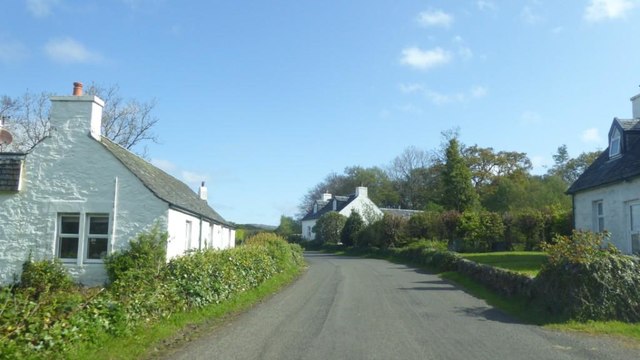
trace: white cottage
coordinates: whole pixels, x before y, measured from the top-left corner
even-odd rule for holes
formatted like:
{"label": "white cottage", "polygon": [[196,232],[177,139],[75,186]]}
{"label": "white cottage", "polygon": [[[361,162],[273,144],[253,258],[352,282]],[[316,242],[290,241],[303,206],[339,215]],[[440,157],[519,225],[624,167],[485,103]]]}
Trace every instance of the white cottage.
{"label": "white cottage", "polygon": [[573,196],[574,228],[599,232],[606,230],[611,233],[611,242],[622,251],[626,253],[640,253],[640,95],[631,98],[633,119],[614,119],[609,132],[609,146],[585,171],[571,186],[567,192]]}
{"label": "white cottage", "polygon": [[0,153],[0,283],[5,284],[13,281],[13,276],[20,273],[22,264],[30,254],[36,259],[59,258],[79,282],[86,285],[97,285],[105,282],[107,276],[102,262],[105,255],[127,247],[130,239],[157,224],[169,234],[166,254],[169,258],[181,255],[188,250],[210,247],[227,248],[235,246],[235,229],[207,204],[205,183],[197,194],[185,184],[101,135],[102,100],[94,96],[82,95],[81,84],[75,83],[74,96],[53,96],[50,115],[52,133],[26,154]]}
{"label": "white cottage", "polygon": [[347,217],[350,215],[352,210],[357,211],[363,218],[365,222],[371,219],[379,218],[383,216],[382,212],[368,197],[368,191],[367,187],[357,187],[354,194],[347,196],[337,196],[326,193],[323,194],[321,199],[316,200],[312,208],[307,215],[304,216],[301,221],[302,229],[302,238],[308,241],[314,240],[316,235],[313,229],[318,219],[324,214],[335,211]]}

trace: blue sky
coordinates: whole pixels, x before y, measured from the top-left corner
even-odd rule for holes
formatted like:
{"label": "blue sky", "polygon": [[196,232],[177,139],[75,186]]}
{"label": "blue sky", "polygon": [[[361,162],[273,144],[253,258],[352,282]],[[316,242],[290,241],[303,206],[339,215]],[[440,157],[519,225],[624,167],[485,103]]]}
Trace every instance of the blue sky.
{"label": "blue sky", "polygon": [[566,144],[571,155],[606,147],[606,136],[613,117],[629,118],[631,113],[630,97],[640,92],[640,0],[533,1],[364,1],[360,0],[280,1],[62,0],[15,0],[5,3],[0,14],[0,95],[19,96],[27,90],[71,94],[73,81],[119,84],[123,96],[146,101],[155,99],[159,144],[149,144],[148,151],[152,162],[193,187],[206,179],[210,204],[227,219],[234,222],[277,224],[281,214],[294,215],[303,194],[331,172],[342,172],[346,166],[386,166],[409,145],[432,150],[440,145],[442,131],[459,127],[462,143],[528,153],[538,173],[544,173],[559,145]]}

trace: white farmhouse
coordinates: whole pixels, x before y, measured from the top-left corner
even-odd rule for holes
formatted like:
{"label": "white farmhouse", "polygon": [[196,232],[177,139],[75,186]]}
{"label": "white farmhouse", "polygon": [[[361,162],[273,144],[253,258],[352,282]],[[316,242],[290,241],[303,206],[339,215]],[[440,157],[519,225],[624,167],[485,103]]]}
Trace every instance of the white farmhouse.
{"label": "white farmhouse", "polygon": [[614,118],[608,135],[609,146],[585,171],[571,186],[567,192],[573,196],[574,223],[576,229],[590,230],[600,232],[606,230],[611,234],[611,242],[622,251],[626,253],[640,253],[640,94],[631,98],[633,118],[627,120]]}
{"label": "white farmhouse", "polygon": [[170,258],[183,254],[186,250],[210,247],[227,248],[235,246],[235,229],[207,204],[205,183],[197,194],[185,184],[101,135],[102,100],[94,96],[83,96],[81,84],[75,83],[74,96],[53,96],[50,115],[51,133],[26,154],[0,153],[0,284],[10,283],[21,270],[21,266],[30,254],[35,259],[59,258],[79,282],[85,285],[97,285],[105,282],[106,274],[103,263],[104,256],[127,247],[129,241],[141,232],[157,224],[169,233],[166,255]]}
{"label": "white farmhouse", "polygon": [[352,210],[357,211],[362,217],[365,222],[384,216],[382,212],[369,198],[367,187],[357,187],[354,194],[347,196],[338,196],[327,193],[323,194],[321,199],[316,200],[312,208],[307,215],[304,216],[301,221],[302,229],[302,238],[308,241],[314,240],[316,235],[313,229],[318,219],[324,214],[335,211],[347,217],[351,214]]}

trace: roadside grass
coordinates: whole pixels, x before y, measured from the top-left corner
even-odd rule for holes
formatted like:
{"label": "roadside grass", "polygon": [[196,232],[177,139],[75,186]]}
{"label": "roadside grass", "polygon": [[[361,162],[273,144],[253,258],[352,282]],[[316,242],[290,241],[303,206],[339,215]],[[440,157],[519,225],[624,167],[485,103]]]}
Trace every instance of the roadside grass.
{"label": "roadside grass", "polygon": [[277,292],[294,281],[305,269],[292,267],[275,276],[256,288],[240,294],[234,298],[219,304],[214,304],[195,311],[178,313],[171,316],[147,327],[141,326],[126,336],[114,337],[103,334],[92,344],[80,344],[67,355],[66,359],[84,359],[101,360],[153,358],[170,355],[178,346],[222,325],[229,320]]}
{"label": "roadside grass", "polygon": [[517,272],[533,277],[537,275],[541,268],[547,261],[547,255],[543,252],[532,252],[518,251],[516,252],[505,252],[483,253],[460,253],[461,256],[469,260],[479,263]]}
{"label": "roadside grass", "polygon": [[615,336],[631,342],[636,345],[640,345],[640,323],[627,323],[616,321],[595,321],[581,322],[570,320],[554,318],[547,313],[538,308],[525,299],[521,298],[506,298],[495,293],[465,275],[455,272],[445,272],[438,275],[458,285],[471,295],[484,300],[490,305],[499,309],[519,320],[525,323],[543,326],[546,328],[564,331],[576,331],[596,335],[606,335]]}

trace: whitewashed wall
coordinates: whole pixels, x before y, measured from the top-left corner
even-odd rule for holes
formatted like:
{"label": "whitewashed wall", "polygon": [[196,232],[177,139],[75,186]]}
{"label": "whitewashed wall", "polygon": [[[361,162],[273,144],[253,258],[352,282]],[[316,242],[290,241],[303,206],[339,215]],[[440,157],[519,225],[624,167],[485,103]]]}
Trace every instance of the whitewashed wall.
{"label": "whitewashed wall", "polygon": [[578,193],[574,197],[574,206],[575,228],[585,230],[593,230],[593,202],[602,200],[603,204],[604,219],[605,229],[611,233],[611,242],[622,251],[626,253],[631,253],[631,243],[628,219],[629,218],[628,209],[629,203],[640,200],[640,179],[633,180]]}
{"label": "whitewashed wall", "polygon": [[358,196],[338,213],[347,217],[351,215],[352,209],[359,213],[362,217],[365,223],[373,222],[383,217],[383,213],[368,197],[362,196]]}
{"label": "whitewashed wall", "polygon": [[[13,281],[13,274],[19,274],[23,263],[31,252],[35,260],[53,258],[56,253],[57,218],[59,213],[80,213],[82,221],[89,214],[110,214],[110,234],[113,241],[111,250],[118,250],[126,247],[129,240],[156,222],[166,227],[167,215],[167,205],[154,196],[112,155],[97,141],[89,135],[90,129],[89,119],[92,111],[100,111],[92,96],[74,97],[54,98],[51,123],[55,128],[49,137],[35,147],[25,160],[24,186],[22,192],[11,194],[0,194],[0,246],[3,250],[0,254],[0,283],[7,283]],[[78,261],[65,263],[76,279],[86,285],[102,284],[106,278],[103,263],[85,263],[80,255]],[[114,199],[118,204],[115,214],[115,232],[113,232],[114,218]],[[118,178],[118,199],[115,200],[116,178]]]}
{"label": "whitewashed wall", "polygon": [[305,220],[301,222],[302,232],[302,237],[306,240],[307,240],[311,241],[315,239],[315,232],[313,232],[313,228],[318,220],[313,219],[315,220]]}

